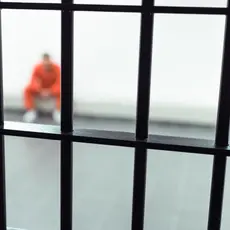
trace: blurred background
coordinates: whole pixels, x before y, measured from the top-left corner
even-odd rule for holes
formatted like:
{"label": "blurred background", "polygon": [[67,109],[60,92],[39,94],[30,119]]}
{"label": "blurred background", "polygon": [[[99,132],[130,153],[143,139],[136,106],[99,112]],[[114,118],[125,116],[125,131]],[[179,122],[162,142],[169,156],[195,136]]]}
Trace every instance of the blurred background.
{"label": "blurred background", "polygon": [[[156,121],[186,123],[194,124],[215,125],[216,119],[218,96],[221,68],[225,20],[225,16],[178,15],[156,14],[154,18],[154,25],[152,71],[151,98],[150,121]],[[135,119],[139,51],[140,13],[127,13],[74,12],[74,100],[75,112],[80,115],[100,117]],[[52,11],[10,10],[3,10],[2,15],[4,95],[5,110],[23,110],[23,90],[30,78],[34,65],[39,62],[43,53],[48,52],[56,62],[60,64],[61,37],[60,12]],[[227,2],[223,0],[175,1],[157,0],[156,5],[225,6]],[[140,0],[110,0],[105,2],[101,0],[83,0],[75,2],[102,4],[141,4]],[[55,0],[51,2],[61,2]]]}
{"label": "blurred background", "polygon": [[[214,139],[222,59],[225,23],[225,16],[155,14],[154,20],[151,96],[150,109],[150,133],[186,137]],[[74,12],[74,119],[75,127],[135,132],[135,128],[140,29],[140,13],[116,13]],[[134,149],[87,144],[73,143],[74,189],[74,229],[83,230],[103,230],[107,229],[122,230],[130,229],[131,217]],[[152,150],[148,152],[148,160],[146,193],[145,230],[202,230],[207,229],[211,176],[213,157],[183,153]],[[7,216],[8,225],[33,230],[56,230],[60,228],[59,214],[60,202],[60,142],[54,141],[15,137],[6,137]],[[55,62],[60,64],[61,50],[61,13],[53,11],[11,10],[2,10],[4,104],[6,120],[21,121],[24,110],[23,101],[23,90],[29,81],[34,65],[39,62],[44,51],[49,53]],[[187,6],[226,7],[227,0],[155,0],[156,5]],[[230,168],[228,163],[226,178],[222,230],[227,230],[230,226],[229,212],[230,190]],[[140,5],[142,0],[75,0],[75,3],[98,4]],[[52,124],[52,119],[43,117],[37,123]],[[60,3],[60,0],[43,0],[39,2]]]}

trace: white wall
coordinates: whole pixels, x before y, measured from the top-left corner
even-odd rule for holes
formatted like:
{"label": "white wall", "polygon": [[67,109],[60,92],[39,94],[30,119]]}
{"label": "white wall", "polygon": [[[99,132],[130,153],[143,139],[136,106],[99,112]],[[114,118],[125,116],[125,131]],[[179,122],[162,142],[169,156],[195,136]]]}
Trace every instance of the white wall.
{"label": "white wall", "polygon": [[[151,108],[150,115],[151,119],[174,121],[184,121],[192,123],[202,123],[215,124],[216,116],[221,65],[225,20],[225,16],[177,15],[163,15],[157,14],[155,18],[152,69],[151,102]],[[76,12],[74,22],[75,33],[74,60],[74,96],[77,111],[82,114],[127,117],[135,118],[137,86],[139,44],[140,22],[140,14]],[[29,79],[33,66],[39,59],[43,52],[50,52],[54,59],[60,63],[60,12],[41,11],[3,10],[3,63],[5,108],[22,108],[22,91]],[[155,4],[160,5],[171,4],[175,5],[210,6],[226,6],[226,0],[157,0]],[[78,0],[77,3],[140,4],[141,0]],[[51,2],[61,2],[55,0]]]}

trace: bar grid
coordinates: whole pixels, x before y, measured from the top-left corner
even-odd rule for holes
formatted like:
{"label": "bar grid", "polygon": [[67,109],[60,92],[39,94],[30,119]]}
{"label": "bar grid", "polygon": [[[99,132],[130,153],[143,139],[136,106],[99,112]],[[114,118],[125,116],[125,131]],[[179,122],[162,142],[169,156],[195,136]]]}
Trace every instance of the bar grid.
{"label": "bar grid", "polygon": [[[155,6],[154,0],[142,0],[142,5],[138,6],[132,5],[128,6],[124,5],[98,5],[74,4],[72,0],[62,0],[61,4],[47,3],[38,3],[0,2],[0,9],[13,9],[17,10],[21,9],[34,10],[56,10],[61,11],[61,67],[62,71],[61,90],[61,127],[47,125],[27,124],[15,122],[5,122],[3,115],[3,93],[1,23],[1,13],[0,16],[0,147],[0,230],[6,230],[6,205],[5,182],[5,160],[4,137],[6,135],[57,140],[61,140],[61,208],[60,212],[61,230],[72,230],[72,142],[79,142],[108,145],[116,146],[131,147],[135,148],[133,187],[132,230],[144,230],[145,190],[147,155],[147,149],[153,149],[193,153],[194,154],[206,154],[214,156],[212,178],[208,224],[208,230],[220,230],[226,165],[227,156],[230,156],[230,149],[228,145],[229,133],[230,105],[230,68],[229,64],[230,56],[230,0],[226,8],[204,7],[189,7]],[[153,35],[154,17],[155,13],[170,14],[196,14],[219,15],[226,15],[226,23],[224,47],[222,70],[215,141],[190,138],[183,138],[167,136],[152,135],[148,135],[149,108],[151,77],[152,39]],[[73,13],[75,11],[93,11],[108,12],[141,13],[140,47],[138,85],[137,104],[137,111],[136,132],[134,133],[112,131],[77,129],[73,130]]]}

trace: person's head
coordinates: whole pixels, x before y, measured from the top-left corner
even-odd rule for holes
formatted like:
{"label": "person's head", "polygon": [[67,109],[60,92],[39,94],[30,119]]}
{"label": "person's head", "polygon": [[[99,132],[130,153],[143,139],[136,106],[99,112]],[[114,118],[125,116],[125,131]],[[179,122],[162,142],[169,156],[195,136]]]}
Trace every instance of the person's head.
{"label": "person's head", "polygon": [[52,67],[52,63],[50,55],[48,53],[44,53],[42,59],[42,60],[44,67],[48,70]]}

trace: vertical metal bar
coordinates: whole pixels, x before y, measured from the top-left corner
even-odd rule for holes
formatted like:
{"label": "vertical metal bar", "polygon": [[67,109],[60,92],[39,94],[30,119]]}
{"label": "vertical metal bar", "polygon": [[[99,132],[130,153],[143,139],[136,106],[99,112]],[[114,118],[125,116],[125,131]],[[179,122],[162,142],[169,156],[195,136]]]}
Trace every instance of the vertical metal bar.
{"label": "vertical metal bar", "polygon": [[[61,132],[66,133],[72,132],[73,128],[73,12],[71,11],[62,10],[61,17],[61,81]],[[61,142],[61,230],[72,230],[72,191],[73,175],[72,142],[63,140]],[[62,4],[73,4],[73,0],[62,0]]]}
{"label": "vertical metal bar", "polygon": [[72,173],[73,175],[72,156],[72,142],[66,141],[61,141],[61,230],[72,230],[72,184],[73,178]]}
{"label": "vertical metal bar", "polygon": [[208,230],[220,230],[221,228],[222,208],[223,201],[224,187],[225,177],[226,161],[226,157],[224,156],[214,156],[213,167],[212,178],[211,189],[210,204],[209,209],[208,226]]}
{"label": "vertical metal bar", "polygon": [[[3,56],[2,52],[3,54],[2,47],[2,10],[0,10],[0,126],[1,128],[4,124],[4,103],[3,96],[4,98],[3,89],[3,62],[2,58]],[[0,1],[1,3],[1,0]]]}
{"label": "vertical metal bar", "polygon": [[[69,11],[63,10],[61,14],[61,74],[62,72],[61,81],[61,131],[64,132],[71,132],[73,129],[73,35],[73,12]],[[74,0],[62,0],[62,3],[66,3],[72,4]]]}
{"label": "vertical metal bar", "polygon": [[[151,71],[152,49],[153,23],[153,14],[147,11],[154,6],[154,0],[142,0],[142,7],[145,9],[141,16],[141,26],[140,43],[139,66],[138,84],[137,103],[136,139],[144,140],[148,138],[149,107],[150,95]],[[142,230],[144,227],[144,220],[145,198],[146,171],[147,159],[147,149],[139,146],[135,148],[134,170],[133,191],[132,221],[132,230]]]}
{"label": "vertical metal bar", "polygon": [[144,222],[145,202],[145,194],[146,176],[147,156],[147,149],[142,147],[136,147],[135,149],[134,166],[134,170],[133,189],[133,193],[132,214],[132,230],[143,230],[144,228]]}
{"label": "vertical metal bar", "polygon": [[[146,139],[148,136],[149,108],[150,94],[151,87],[150,89],[151,79],[151,71],[152,49],[153,23],[153,14],[144,12],[141,16],[141,26],[140,43],[139,66],[138,81],[137,104],[136,137],[139,139]],[[142,7],[147,10],[153,6],[155,0],[142,0]]]}
{"label": "vertical metal bar", "polygon": [[[224,40],[223,58],[222,65],[222,71],[220,85],[219,99],[217,121],[215,142],[216,146],[221,147],[228,147],[229,132],[230,110],[230,67],[229,63],[230,57],[230,17],[228,14],[226,17],[225,35]],[[225,176],[227,157],[222,155],[214,155],[213,165],[210,200],[208,223],[208,230],[220,230],[221,226],[222,210],[224,190]],[[228,0],[228,12],[230,12],[230,0]]]}
{"label": "vertical metal bar", "polygon": [[[228,14],[226,17],[225,33],[224,44],[223,54],[222,69],[220,85],[219,98],[218,111],[217,118],[216,133],[215,142],[216,140],[216,145],[224,147],[228,145],[229,135],[230,112],[230,67],[229,63],[230,57],[230,40],[229,42],[230,36],[230,18]],[[230,11],[230,0],[228,0],[228,11]]]}
{"label": "vertical metal bar", "polygon": [[[0,135],[0,229],[5,230],[6,230],[6,206],[5,177],[5,153],[4,140],[4,136],[2,135]],[[3,73],[2,56],[3,58],[2,51],[2,12],[0,9],[0,128],[3,128],[4,122],[4,114],[3,95]]]}

